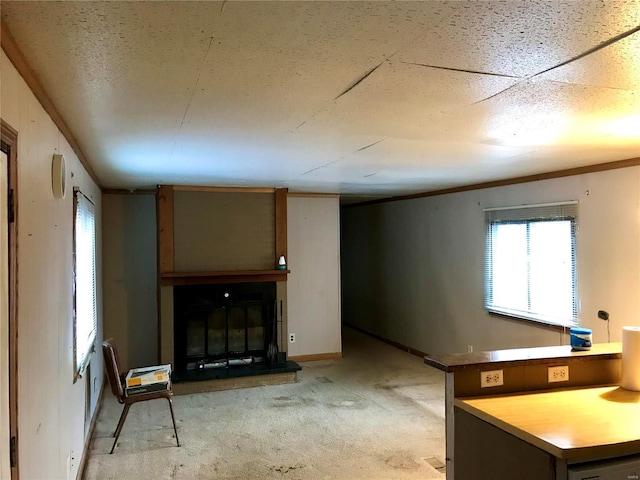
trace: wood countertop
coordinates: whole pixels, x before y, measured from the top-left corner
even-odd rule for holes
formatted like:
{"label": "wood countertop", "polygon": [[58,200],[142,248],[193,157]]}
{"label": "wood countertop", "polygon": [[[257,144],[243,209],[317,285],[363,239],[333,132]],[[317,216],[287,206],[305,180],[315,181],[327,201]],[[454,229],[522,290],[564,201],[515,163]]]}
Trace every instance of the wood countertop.
{"label": "wood countertop", "polygon": [[478,352],[462,354],[439,354],[425,356],[423,361],[427,364],[448,373],[489,365],[497,368],[518,365],[529,365],[546,363],[550,360],[569,358],[586,360],[612,358],[621,358],[621,342],[609,343],[594,344],[590,351],[573,351],[569,345],[500,350],[484,352]]}
{"label": "wood countertop", "polygon": [[640,453],[640,392],[629,391],[617,386],[601,386],[575,389],[546,391],[530,393],[455,399],[455,406],[569,463],[597,460]]}

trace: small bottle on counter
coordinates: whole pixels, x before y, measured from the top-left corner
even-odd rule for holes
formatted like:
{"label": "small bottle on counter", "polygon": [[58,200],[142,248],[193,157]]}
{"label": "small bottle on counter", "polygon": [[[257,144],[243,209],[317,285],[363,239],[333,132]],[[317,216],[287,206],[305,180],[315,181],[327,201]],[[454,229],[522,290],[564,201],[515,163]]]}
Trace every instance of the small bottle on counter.
{"label": "small bottle on counter", "polygon": [[575,327],[570,328],[570,343],[573,350],[590,350],[592,346],[592,330],[587,328]]}

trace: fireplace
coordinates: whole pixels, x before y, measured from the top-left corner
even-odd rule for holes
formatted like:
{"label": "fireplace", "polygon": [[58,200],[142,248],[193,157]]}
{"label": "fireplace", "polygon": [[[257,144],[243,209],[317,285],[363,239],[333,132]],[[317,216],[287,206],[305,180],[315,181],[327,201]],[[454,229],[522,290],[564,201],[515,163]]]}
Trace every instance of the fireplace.
{"label": "fireplace", "polygon": [[271,365],[284,362],[284,354],[278,354],[279,337],[283,335],[281,322],[278,321],[278,314],[281,310],[276,301],[276,282],[191,285],[174,286],[174,362],[176,371],[187,371],[215,369],[220,370],[257,364]]}

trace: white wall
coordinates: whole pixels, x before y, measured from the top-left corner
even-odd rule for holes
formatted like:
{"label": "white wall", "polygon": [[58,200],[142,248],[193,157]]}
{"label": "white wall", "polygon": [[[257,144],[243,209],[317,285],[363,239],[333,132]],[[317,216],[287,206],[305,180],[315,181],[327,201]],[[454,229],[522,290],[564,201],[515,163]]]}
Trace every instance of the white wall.
{"label": "white wall", "polygon": [[624,325],[640,325],[640,303],[637,299],[640,292],[640,166],[510,186],[342,209],[343,317],[345,321],[395,341],[429,353],[465,352],[470,344],[476,351],[567,343],[566,335],[556,329],[490,315],[483,308],[485,230],[483,208],[571,200],[579,200],[577,246],[578,265],[579,319],[582,326],[593,329],[594,342],[607,342],[607,323],[597,318],[597,311],[601,309],[610,312],[611,341],[621,341],[621,330]]}
{"label": "white wall", "polygon": [[[72,275],[73,186],[78,186],[96,204],[98,281],[99,333],[102,325],[101,266],[101,193],[82,166],[71,148],[2,51],[0,61],[1,81],[0,116],[18,132],[18,390],[19,465],[21,480],[75,478],[82,454],[91,417],[95,410],[104,375],[100,350],[93,356],[88,374],[73,384]],[[67,194],[64,200],[54,200],[51,187],[51,162],[53,153],[63,153],[67,166]],[[67,471],[67,458],[71,456],[71,472]]]}
{"label": "white wall", "polygon": [[287,280],[288,316],[288,332],[296,334],[296,342],[288,345],[288,357],[294,356],[341,352],[340,261],[340,214],[338,198],[307,197],[290,197],[287,204],[288,222],[288,267],[291,271]]}

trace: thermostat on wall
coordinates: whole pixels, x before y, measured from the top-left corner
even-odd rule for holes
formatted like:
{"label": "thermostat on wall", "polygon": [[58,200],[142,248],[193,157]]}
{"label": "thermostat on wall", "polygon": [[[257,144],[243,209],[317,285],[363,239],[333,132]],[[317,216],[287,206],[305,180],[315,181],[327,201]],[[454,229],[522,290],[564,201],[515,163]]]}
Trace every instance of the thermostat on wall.
{"label": "thermostat on wall", "polygon": [[52,188],[54,197],[58,199],[64,199],[66,192],[66,169],[64,156],[60,154],[54,154],[52,162]]}

